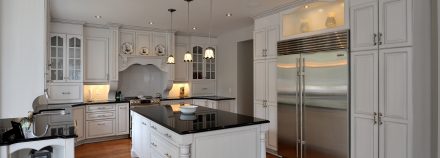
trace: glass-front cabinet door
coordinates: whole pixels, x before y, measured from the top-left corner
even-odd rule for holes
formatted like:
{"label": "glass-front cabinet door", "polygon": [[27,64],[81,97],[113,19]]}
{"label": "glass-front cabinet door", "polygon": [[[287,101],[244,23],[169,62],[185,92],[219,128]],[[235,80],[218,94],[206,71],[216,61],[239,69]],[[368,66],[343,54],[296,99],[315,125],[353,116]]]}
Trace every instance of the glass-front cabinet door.
{"label": "glass-front cabinet door", "polygon": [[82,82],[82,50],[82,40],[81,36],[61,34],[50,34],[50,46],[48,58],[49,62],[48,69],[48,77],[50,80],[50,82]]}
{"label": "glass-front cabinet door", "polygon": [[50,80],[53,82],[65,81],[64,73],[64,71],[65,63],[64,65],[65,47],[65,40],[66,36],[65,35],[57,34],[52,34],[50,38],[51,43],[50,41],[49,70]]}
{"label": "glass-front cabinet door", "polygon": [[199,46],[194,46],[193,49],[193,61],[192,78],[194,80],[198,80],[203,79],[203,47]]}
{"label": "glass-front cabinet door", "polygon": [[68,61],[67,70],[68,75],[67,73],[68,80],[73,82],[82,80],[82,55],[81,50],[82,46],[81,37],[68,35],[67,37],[68,39],[68,49],[67,63]]}
{"label": "glass-front cabinet door", "polygon": [[205,80],[215,79],[215,70],[216,64],[215,59],[204,59],[204,51],[205,47],[203,46],[193,46],[192,48],[193,54],[192,80],[202,80],[207,79]]}
{"label": "glass-front cabinet door", "polygon": [[[215,66],[216,68],[215,58],[213,59],[206,59],[205,62],[205,67],[206,65],[205,72],[205,77],[206,75],[205,79],[215,79]],[[214,47],[214,52],[216,52],[216,50]]]}

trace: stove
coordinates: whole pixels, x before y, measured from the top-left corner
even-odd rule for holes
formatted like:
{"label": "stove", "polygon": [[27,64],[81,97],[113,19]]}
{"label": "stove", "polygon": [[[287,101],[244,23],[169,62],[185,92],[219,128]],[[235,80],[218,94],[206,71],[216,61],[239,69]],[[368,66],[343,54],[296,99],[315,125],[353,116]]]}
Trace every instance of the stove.
{"label": "stove", "polygon": [[146,96],[142,97],[126,97],[125,100],[129,100],[130,107],[138,106],[142,106],[155,105],[160,104],[160,98],[154,98],[150,96]]}

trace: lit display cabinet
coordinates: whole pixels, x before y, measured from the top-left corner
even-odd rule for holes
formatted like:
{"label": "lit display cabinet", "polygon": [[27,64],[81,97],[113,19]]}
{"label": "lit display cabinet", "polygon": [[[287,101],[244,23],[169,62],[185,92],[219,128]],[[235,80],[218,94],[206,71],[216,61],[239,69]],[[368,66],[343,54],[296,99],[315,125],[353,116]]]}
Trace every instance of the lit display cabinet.
{"label": "lit display cabinet", "polygon": [[292,9],[281,12],[281,40],[284,40],[299,37],[322,33],[335,31],[339,30],[348,29],[348,11],[345,4],[345,0],[318,0]]}

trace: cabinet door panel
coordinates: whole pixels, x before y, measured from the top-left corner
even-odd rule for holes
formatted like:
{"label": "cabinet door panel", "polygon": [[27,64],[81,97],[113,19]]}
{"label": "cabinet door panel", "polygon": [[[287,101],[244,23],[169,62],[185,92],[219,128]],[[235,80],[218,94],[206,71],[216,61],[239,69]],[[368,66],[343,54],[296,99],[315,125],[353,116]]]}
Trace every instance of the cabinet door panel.
{"label": "cabinet door panel", "polygon": [[277,61],[276,59],[266,60],[266,97],[268,102],[276,105],[277,101],[277,84],[276,86],[277,80]]}
{"label": "cabinet door panel", "polygon": [[266,33],[265,29],[260,29],[262,30],[255,31],[254,34],[254,59],[263,59],[263,52],[265,48],[266,50]]}
{"label": "cabinet door panel", "polygon": [[265,116],[267,115],[266,110],[266,109],[267,108],[263,107],[263,103],[257,102],[255,103],[254,104],[254,117],[264,119],[268,118]]}
{"label": "cabinet door panel", "polygon": [[77,108],[73,108],[72,111],[73,121],[74,119],[75,133],[76,133],[78,137],[75,139],[78,141],[84,140],[85,139],[84,128],[85,120],[84,115],[85,111],[84,107],[79,107]]}
{"label": "cabinet door panel", "polygon": [[[135,43],[136,50],[136,54],[143,55],[148,55],[153,54],[154,50],[152,50],[150,46],[151,40],[150,33],[141,33],[137,32],[136,34],[135,32],[136,45]],[[145,49],[146,47],[146,50],[142,50]]]}
{"label": "cabinet door panel", "polygon": [[381,39],[382,43],[381,48],[399,47],[411,45],[412,41],[411,42],[412,18],[412,11],[411,6],[412,2],[409,0],[379,0],[379,32],[383,34]]}
{"label": "cabinet door panel", "polygon": [[377,49],[378,47],[376,41],[377,41],[378,25],[378,6],[377,2],[371,2],[351,7],[350,15],[351,29],[351,47],[352,51],[369,50]]}
{"label": "cabinet door panel", "polygon": [[267,108],[267,118],[270,122],[269,124],[269,128],[267,136],[268,143],[267,144],[268,148],[272,149],[273,150],[277,150],[277,144],[278,146],[277,139],[278,134],[277,131],[277,108],[276,104],[272,105],[269,105]]}
{"label": "cabinet door panel", "polygon": [[380,75],[379,81],[380,85],[379,94],[381,94],[379,99],[380,101],[379,103],[380,107],[379,111],[383,113],[385,118],[395,119],[408,120],[408,112],[412,101],[411,98],[411,85],[410,80],[412,76],[411,73],[411,63],[410,59],[411,53],[410,48],[398,48],[396,49],[384,49],[380,51],[380,60],[379,64],[380,70]]}
{"label": "cabinet door panel", "polygon": [[411,154],[411,150],[410,145],[411,145],[409,132],[408,124],[404,123],[385,121],[380,127],[380,147],[379,157],[384,158],[408,158],[412,157]]}
{"label": "cabinet door panel", "polygon": [[378,102],[378,55],[377,51],[366,51],[362,52],[353,52],[351,55],[351,97],[352,115],[371,115],[375,112],[377,112]]}
{"label": "cabinet door panel", "polygon": [[119,135],[124,134],[129,134],[129,108],[128,104],[118,104],[118,111],[117,118],[118,118],[117,122],[118,126],[118,130],[117,134]]}
{"label": "cabinet door panel", "polygon": [[277,56],[277,41],[278,43],[280,33],[279,32],[279,28],[274,26],[275,27],[270,27],[267,31],[267,57],[270,58],[276,58]]}
{"label": "cabinet door panel", "polygon": [[108,39],[106,38],[86,38],[86,42],[85,63],[85,82],[107,82],[108,80]]}
{"label": "cabinet door panel", "polygon": [[86,138],[95,138],[100,137],[111,136],[115,134],[115,121],[114,119],[110,119],[108,120],[102,120],[90,121],[86,121]]}
{"label": "cabinet door panel", "polygon": [[352,134],[351,138],[352,143],[351,144],[351,157],[354,158],[378,158],[378,136],[377,125],[374,124],[372,119],[371,118],[367,118],[355,117],[352,121]]}
{"label": "cabinet door panel", "polygon": [[188,63],[183,61],[185,52],[186,52],[187,46],[187,45],[176,44],[175,61],[175,80],[178,81],[188,81],[189,78],[188,73],[189,72],[188,67],[189,64]]}
{"label": "cabinet door panel", "polygon": [[259,61],[254,61],[254,101],[263,102],[266,98],[266,61],[262,60],[257,60]]}

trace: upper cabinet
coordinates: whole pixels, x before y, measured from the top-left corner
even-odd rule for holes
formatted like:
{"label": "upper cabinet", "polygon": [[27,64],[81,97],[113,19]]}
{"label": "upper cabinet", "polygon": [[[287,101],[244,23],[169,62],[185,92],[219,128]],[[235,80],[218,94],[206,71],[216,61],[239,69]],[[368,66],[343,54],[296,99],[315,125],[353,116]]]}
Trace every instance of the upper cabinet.
{"label": "upper cabinet", "polygon": [[334,31],[345,29],[348,29],[348,25],[345,21],[345,19],[348,19],[347,7],[345,7],[346,0],[337,0],[333,1],[318,1],[299,6],[295,8],[281,12],[280,15],[281,35],[281,39],[284,40],[293,38]]}
{"label": "upper cabinet", "polygon": [[[190,78],[193,80],[212,80],[216,79],[216,64],[215,59],[204,59],[204,50],[209,46],[205,46],[198,44],[199,45],[194,45],[192,48],[193,59],[191,72],[192,77]],[[213,47],[215,51],[217,49],[216,48],[212,46],[210,47]]]}
{"label": "upper cabinet", "polygon": [[145,31],[125,30],[121,30],[120,35],[120,55],[125,56],[161,56],[166,57],[168,54],[172,46],[171,45],[172,38],[169,33],[153,32]]}
{"label": "upper cabinet", "polygon": [[410,46],[412,45],[412,39],[411,35],[412,25],[412,13],[411,0],[381,0],[379,1],[371,1],[364,3],[359,2],[353,3],[350,10],[351,14],[350,20],[351,22],[351,47],[352,51],[374,50],[380,48],[390,48]]}
{"label": "upper cabinet", "polygon": [[109,80],[109,69],[108,60],[109,56],[108,45],[108,38],[88,37],[85,40],[86,45],[85,62],[85,78],[84,82],[108,82]]}
{"label": "upper cabinet", "polygon": [[276,58],[277,54],[277,43],[279,39],[279,30],[278,26],[267,26],[269,27],[259,29],[254,31],[254,59]]}
{"label": "upper cabinet", "polygon": [[52,82],[73,82],[75,83],[83,81],[83,66],[82,59],[83,55],[82,47],[83,49],[82,37],[78,35],[54,34],[50,34],[50,44],[48,64],[49,65],[48,69],[49,81]]}

